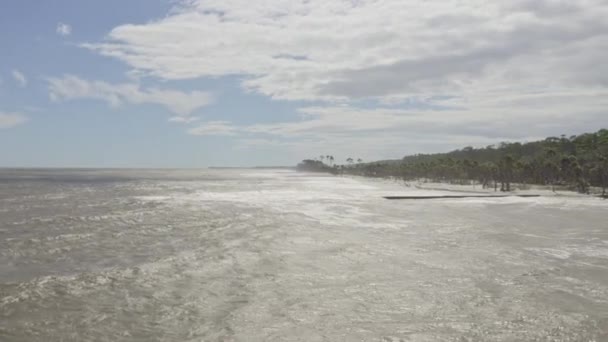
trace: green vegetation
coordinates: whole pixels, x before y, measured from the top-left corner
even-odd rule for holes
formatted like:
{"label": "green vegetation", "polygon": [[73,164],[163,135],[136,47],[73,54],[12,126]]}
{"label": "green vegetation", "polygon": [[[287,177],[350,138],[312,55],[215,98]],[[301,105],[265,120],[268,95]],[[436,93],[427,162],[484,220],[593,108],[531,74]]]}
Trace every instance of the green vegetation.
{"label": "green vegetation", "polygon": [[[311,172],[328,172],[334,174],[338,174],[339,167],[336,165],[333,167],[325,163],[321,160],[315,159],[314,160],[310,159],[306,159],[299,163],[296,168],[298,171]],[[333,157],[329,159],[333,164]]]}
{"label": "green vegetation", "polygon": [[[349,174],[373,177],[392,177],[409,181],[422,179],[437,182],[464,184],[478,183],[498,191],[511,191],[514,183],[522,185],[534,184],[565,188],[588,194],[591,186],[601,188],[603,197],[607,197],[608,179],[608,130],[603,129],[595,133],[589,133],[568,137],[550,137],[540,141],[525,143],[503,143],[482,148],[467,147],[447,153],[411,155],[398,160],[364,163],[359,159],[355,165],[354,159],[349,157],[346,165],[335,165],[333,156],[326,156],[320,160],[307,160],[298,166],[298,170],[328,172],[336,174]],[[323,159],[328,159],[332,163],[324,164]]]}

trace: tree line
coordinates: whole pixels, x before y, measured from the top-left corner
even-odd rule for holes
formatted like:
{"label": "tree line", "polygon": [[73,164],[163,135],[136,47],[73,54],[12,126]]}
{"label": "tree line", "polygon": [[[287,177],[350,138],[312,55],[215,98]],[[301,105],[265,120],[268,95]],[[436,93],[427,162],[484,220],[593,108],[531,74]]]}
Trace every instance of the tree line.
{"label": "tree line", "polygon": [[[321,155],[312,159],[306,159],[299,163],[296,168],[298,171],[315,172],[327,172],[335,174],[341,174],[346,173],[347,168],[351,172],[358,169],[355,165],[355,159],[349,156],[346,160],[347,165],[341,164],[336,164],[334,156],[330,155]],[[356,161],[358,165],[362,165],[363,161],[360,157]]]}
{"label": "tree line", "polygon": [[492,188],[496,191],[512,191],[514,182],[520,185],[533,184],[572,189],[582,193],[589,193],[591,187],[598,187],[602,189],[602,196],[607,197],[608,179],[608,130],[602,129],[597,132],[571,136],[549,137],[544,140],[524,143],[515,142],[511,143],[506,142],[481,148],[467,147],[447,153],[421,154],[407,156],[400,160],[395,160],[364,163],[359,159],[356,164],[352,158],[347,159],[347,164],[337,165],[333,156],[305,160],[298,166],[299,170],[330,172],[336,174],[344,173],[372,177],[392,177],[408,181],[423,179],[438,182],[465,184],[478,183],[485,187]]}

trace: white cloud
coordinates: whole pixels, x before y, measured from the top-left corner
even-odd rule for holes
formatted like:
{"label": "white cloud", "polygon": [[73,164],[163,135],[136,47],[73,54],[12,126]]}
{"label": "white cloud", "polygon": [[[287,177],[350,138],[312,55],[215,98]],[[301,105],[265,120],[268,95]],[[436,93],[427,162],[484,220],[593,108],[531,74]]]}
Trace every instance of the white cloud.
{"label": "white cloud", "polygon": [[149,103],[161,105],[182,117],[186,117],[190,116],[192,112],[213,102],[213,97],[210,93],[198,91],[184,92],[174,90],[153,88],[146,89],[142,89],[139,84],[133,83],[127,83],[115,84],[99,81],[88,81],[72,75],[67,75],[61,78],[51,78],[48,80],[50,98],[54,101],[81,99],[85,98],[102,100],[113,106],[118,106],[126,103],[137,104]]}
{"label": "white cloud", "polygon": [[197,117],[173,116],[168,119],[169,122],[180,123],[189,124],[197,121],[201,119]]}
{"label": "white cloud", "polygon": [[123,25],[112,30],[105,42],[85,45],[103,54],[123,60],[136,69],[166,79],[181,79],[239,74],[249,76],[243,82],[244,87],[276,98],[291,99],[348,99],[364,97],[393,97],[406,98],[413,95],[444,94],[460,94],[470,87],[485,88],[502,87],[506,93],[525,93],[541,84],[550,92],[552,86],[608,86],[608,72],[589,72],[592,68],[603,68],[608,42],[608,3],[603,0],[582,0],[575,3],[566,3],[560,0],[521,0],[507,3],[476,0],[419,1],[415,0],[319,0],[301,1],[279,0],[187,0],[166,18],[142,25]]}
{"label": "white cloud", "polygon": [[70,25],[66,24],[60,22],[59,24],[58,22],[56,29],[56,33],[63,36],[67,36],[71,34],[72,32],[72,28]]}
{"label": "white cloud", "polygon": [[300,120],[263,124],[241,125],[225,122],[204,123],[195,130],[189,130],[190,135],[227,135],[236,136],[238,149],[268,149],[275,153],[279,151],[288,151],[292,154],[308,156],[323,153],[334,153],[342,155],[357,154],[365,159],[398,158],[407,153],[418,153],[444,151],[469,145],[484,146],[504,141],[525,140],[529,141],[563,133],[574,134],[592,131],[608,125],[605,109],[608,105],[608,91],[593,93],[564,94],[554,97],[532,94],[527,97],[507,98],[498,98],[493,101],[470,104],[476,111],[448,106],[459,104],[460,100],[448,99],[438,101],[437,106],[423,109],[396,109],[378,108],[364,109],[348,106],[305,107],[300,109]]}
{"label": "white cloud", "polygon": [[[133,73],[172,80],[240,75],[242,88],[277,99],[318,101],[318,107],[302,108],[300,121],[241,126],[222,121],[204,123],[188,132],[199,135],[233,135],[245,145],[287,148],[299,152],[327,146],[378,154],[427,151],[431,148],[453,148],[461,145],[482,144],[511,139],[530,139],[558,133],[575,133],[608,125],[607,109],[608,81],[608,3],[604,0],[583,0],[572,2],[557,0],[516,0],[512,1],[460,0],[430,1],[408,0],[258,0],[185,0],[164,18],[141,25],[124,25],[114,28],[103,42],[83,45],[101,54],[122,60],[133,68]],[[357,108],[358,103],[365,103],[367,109]]]}
{"label": "white cloud", "polygon": [[[378,108],[364,109],[348,106],[307,107],[299,109],[300,120],[292,121],[241,126],[222,121],[220,131],[244,136],[259,135],[278,137],[285,139],[303,138],[324,139],[334,137],[370,135],[399,134],[409,140],[409,134],[417,135],[424,134],[441,136],[446,134],[463,137],[463,144],[467,138],[489,139],[497,141],[507,139],[525,139],[531,137],[541,137],[554,134],[557,127],[562,133],[573,129],[578,131],[591,130],[608,124],[608,119],[603,113],[608,104],[608,91],[588,94],[564,94],[559,97],[548,97],[541,95],[530,95],[526,97],[497,99],[492,102],[480,102],[472,105],[478,109],[474,111],[467,109],[447,107],[451,104],[457,104],[458,100],[448,99],[438,102],[436,107],[417,109],[398,109]],[[216,127],[216,122],[201,125],[203,133],[212,132]],[[569,119],[576,116],[576,120]]]}
{"label": "white cloud", "polygon": [[230,122],[224,121],[210,121],[188,130],[188,133],[193,135],[208,136],[231,136],[236,134],[237,128],[231,125]]}
{"label": "white cloud", "polygon": [[12,75],[14,79],[20,87],[26,87],[28,83],[28,81],[26,77],[23,73],[18,70],[14,69],[12,72]]}
{"label": "white cloud", "polygon": [[18,113],[6,113],[0,112],[0,129],[9,128],[22,124],[28,121],[29,120],[25,115]]}

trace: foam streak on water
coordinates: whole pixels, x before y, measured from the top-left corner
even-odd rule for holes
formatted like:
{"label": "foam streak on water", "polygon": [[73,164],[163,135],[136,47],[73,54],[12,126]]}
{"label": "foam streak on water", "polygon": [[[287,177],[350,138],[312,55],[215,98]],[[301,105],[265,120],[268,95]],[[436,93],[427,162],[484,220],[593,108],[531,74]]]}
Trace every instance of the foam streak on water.
{"label": "foam streak on water", "polygon": [[434,195],[442,192],[407,188],[397,183],[280,171],[240,170],[0,170],[0,341],[468,341],[608,341],[608,202],[591,198],[568,197],[463,199],[423,201],[386,201],[382,195]]}

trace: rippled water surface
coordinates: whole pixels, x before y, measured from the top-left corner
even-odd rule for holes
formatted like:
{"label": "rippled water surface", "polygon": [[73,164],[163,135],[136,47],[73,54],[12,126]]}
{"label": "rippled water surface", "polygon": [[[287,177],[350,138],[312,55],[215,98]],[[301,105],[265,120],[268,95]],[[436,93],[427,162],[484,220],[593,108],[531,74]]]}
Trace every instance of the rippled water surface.
{"label": "rippled water surface", "polygon": [[392,182],[262,170],[13,170],[0,170],[0,341],[608,341],[608,201],[591,198],[544,197],[415,201],[386,201],[381,196],[437,192],[411,189]]}

